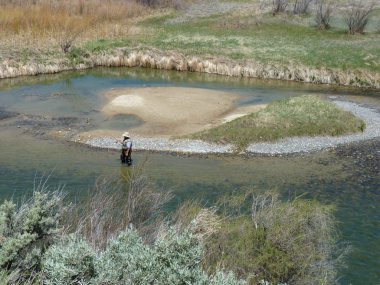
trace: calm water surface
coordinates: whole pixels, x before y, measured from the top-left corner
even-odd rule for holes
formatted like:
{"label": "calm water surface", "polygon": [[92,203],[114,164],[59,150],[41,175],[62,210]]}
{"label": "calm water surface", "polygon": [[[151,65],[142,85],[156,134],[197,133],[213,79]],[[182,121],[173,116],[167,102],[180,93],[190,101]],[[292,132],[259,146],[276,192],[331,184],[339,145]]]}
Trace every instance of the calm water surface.
{"label": "calm water surface", "polygon": [[[341,270],[341,284],[380,284],[380,175],[363,166],[358,166],[358,159],[340,155],[333,151],[324,151],[313,154],[287,157],[259,157],[249,158],[208,156],[202,158],[195,156],[176,156],[168,154],[148,154],[146,172],[161,191],[171,190],[176,194],[173,204],[195,198],[210,204],[222,194],[233,191],[279,189],[283,194],[306,193],[307,197],[316,199],[322,203],[336,206],[336,215],[342,235],[341,241],[352,244],[352,250],[347,260],[348,267]],[[155,86],[197,87],[227,91],[241,94],[238,105],[266,103],[277,99],[304,94],[312,94],[343,96],[369,104],[379,104],[380,94],[347,89],[279,82],[266,82],[255,80],[243,80],[216,76],[148,70],[118,68],[114,69],[96,69],[92,71],[45,76],[0,80],[0,110],[36,116],[87,118],[91,123],[90,127],[124,130],[142,123],[133,116],[104,117],[99,111],[105,101],[101,93],[111,88]],[[99,176],[117,178],[125,169],[119,164],[117,151],[97,150],[40,136],[34,137],[24,131],[24,126],[18,127],[5,119],[0,121],[0,200],[25,195],[32,190],[34,180],[41,175],[52,173],[49,182],[52,186],[63,185],[72,199],[79,199],[87,194]],[[134,153],[135,162],[143,161],[147,153]]]}

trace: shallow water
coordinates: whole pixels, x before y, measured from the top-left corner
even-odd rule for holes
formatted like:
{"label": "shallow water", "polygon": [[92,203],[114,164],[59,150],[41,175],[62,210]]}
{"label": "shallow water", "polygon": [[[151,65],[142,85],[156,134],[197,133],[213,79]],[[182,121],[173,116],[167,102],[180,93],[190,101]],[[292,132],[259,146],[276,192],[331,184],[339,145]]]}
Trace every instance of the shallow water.
{"label": "shallow water", "polygon": [[[284,157],[254,157],[250,158],[215,156],[202,157],[194,156],[177,156],[169,154],[148,154],[147,174],[161,191],[172,190],[175,194],[173,205],[187,199],[200,199],[206,204],[211,204],[223,193],[253,189],[260,191],[276,188],[285,195],[304,194],[325,204],[336,205],[336,215],[342,235],[341,241],[350,243],[353,248],[347,259],[348,268],[340,270],[342,284],[380,284],[380,176],[373,169],[360,164],[366,154],[360,154],[353,157],[334,151],[323,151],[314,154]],[[103,127],[122,130],[141,124],[139,120],[132,116],[104,117],[97,111],[105,103],[101,93],[110,88],[149,86],[166,86],[199,87],[229,91],[242,95],[238,105],[267,103],[273,100],[307,93],[340,96],[369,104],[379,104],[380,96],[375,92],[273,81],[269,82],[185,73],[122,68],[108,69],[103,68],[84,72],[21,78],[0,81],[0,109],[34,116],[70,117],[87,118],[91,123],[90,128]],[[32,191],[34,181],[43,173],[52,173],[48,183],[53,186],[63,184],[71,199],[79,199],[88,193],[98,177],[118,177],[126,169],[119,164],[117,151],[96,150],[83,146],[49,138],[47,135],[34,137],[27,131],[28,125],[17,126],[11,119],[2,119],[0,123],[0,199],[19,197]],[[135,163],[143,161],[147,153],[134,153]]]}

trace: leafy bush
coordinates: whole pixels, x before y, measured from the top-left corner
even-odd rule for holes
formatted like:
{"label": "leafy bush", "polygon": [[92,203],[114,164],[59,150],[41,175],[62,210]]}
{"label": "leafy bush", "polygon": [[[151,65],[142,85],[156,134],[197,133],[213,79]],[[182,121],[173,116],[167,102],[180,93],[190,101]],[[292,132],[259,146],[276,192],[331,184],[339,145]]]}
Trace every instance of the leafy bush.
{"label": "leafy bush", "polygon": [[76,284],[84,284],[92,278],[94,277],[95,273],[94,263],[95,259],[95,252],[87,242],[74,236],[71,236],[51,246],[45,253],[43,261],[43,269],[45,276],[45,284],[59,285]]}
{"label": "leafy bush", "polygon": [[163,236],[159,237],[155,245],[155,253],[157,265],[157,271],[155,272],[155,276],[157,284],[205,284],[207,280],[207,276],[203,272],[201,266],[201,262],[203,254],[203,248],[199,241],[193,237],[191,233],[187,231],[179,235],[173,230],[168,230]]}
{"label": "leafy bush", "polygon": [[63,197],[62,193],[58,191],[50,192],[43,192],[35,191],[31,199],[25,202],[18,207],[13,202],[5,201],[0,207],[0,268],[7,271],[12,272],[18,271],[19,273],[15,281],[19,282],[28,279],[36,273],[40,271],[41,259],[44,250],[49,246],[53,239],[59,235],[62,229],[60,223],[65,207],[63,207]]}
{"label": "leafy bush", "polygon": [[334,225],[331,215],[331,208],[323,207],[315,202],[297,199],[289,202],[280,202],[276,195],[272,194],[254,197],[251,206],[251,217],[244,215],[233,216],[224,222],[221,230],[206,243],[205,265],[216,269],[220,264],[227,270],[235,272],[239,278],[248,279],[251,284],[256,284],[261,280],[266,280],[275,284],[281,282],[291,284],[332,284],[336,273],[334,269],[336,260],[331,257],[335,250]]}
{"label": "leafy bush", "polygon": [[102,253],[100,255],[96,263],[96,271],[98,276],[95,282],[97,284],[148,284],[154,280],[151,271],[154,266],[154,255],[150,248],[144,245],[140,236],[134,230],[128,230],[130,231],[123,232],[115,239],[110,242],[106,250]]}
{"label": "leafy bush", "polygon": [[212,284],[217,285],[230,284],[242,285],[246,282],[236,279],[233,273],[224,273],[217,271],[214,276],[208,277],[201,267],[201,262],[203,255],[203,246],[188,230],[180,234],[171,229],[163,232],[154,245],[150,246],[145,243],[135,230],[127,230],[111,241],[105,251],[96,256],[93,250],[86,242],[79,239],[71,239],[51,247],[44,257],[44,272],[47,279],[46,284],[155,284]]}
{"label": "leafy bush", "polygon": [[206,284],[207,276],[202,270],[200,264],[203,252],[202,247],[192,236],[189,232],[178,234],[173,230],[170,230],[161,236],[153,246],[146,245],[136,232],[132,230],[128,230],[112,241],[104,252],[100,256],[97,266],[98,278],[97,276],[95,284]]}

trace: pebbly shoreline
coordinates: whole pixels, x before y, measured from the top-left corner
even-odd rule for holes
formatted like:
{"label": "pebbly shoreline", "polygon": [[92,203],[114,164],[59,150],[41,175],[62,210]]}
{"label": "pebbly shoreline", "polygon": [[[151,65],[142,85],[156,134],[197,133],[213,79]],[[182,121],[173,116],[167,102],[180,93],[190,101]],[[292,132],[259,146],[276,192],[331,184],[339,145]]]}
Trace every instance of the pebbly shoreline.
{"label": "pebbly shoreline", "polygon": [[[380,111],[372,108],[355,103],[337,100],[333,102],[343,109],[350,112],[364,120],[366,124],[366,130],[362,133],[357,133],[339,137],[323,136],[325,137],[299,137],[289,138],[270,143],[257,143],[249,145],[244,154],[291,154],[312,152],[335,147],[353,142],[357,142],[364,141],[376,138],[380,138]],[[234,147],[232,144],[220,145],[197,140],[180,139],[172,140],[165,138],[155,138],[133,137],[134,149],[139,150],[186,153],[203,154],[230,154],[234,152]],[[120,144],[116,142],[116,138],[106,137],[97,137],[89,140],[84,143],[93,147],[112,149],[120,149]]]}

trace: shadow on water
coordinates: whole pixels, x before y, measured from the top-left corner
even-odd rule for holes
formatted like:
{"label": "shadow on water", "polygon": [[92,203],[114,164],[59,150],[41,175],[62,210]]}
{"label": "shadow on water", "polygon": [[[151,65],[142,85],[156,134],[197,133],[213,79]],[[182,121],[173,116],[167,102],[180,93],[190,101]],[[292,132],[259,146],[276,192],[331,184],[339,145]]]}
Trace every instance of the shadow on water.
{"label": "shadow on water", "polygon": [[[52,186],[63,184],[71,199],[81,199],[88,194],[98,177],[120,177],[127,169],[120,166],[118,158],[119,152],[114,150],[98,150],[60,140],[54,140],[47,136],[33,136],[24,125],[17,127],[11,119],[15,116],[37,116],[69,117],[90,120],[90,127],[111,128],[121,130],[140,124],[139,120],[130,116],[102,117],[99,111],[104,101],[101,93],[110,88],[145,86],[174,86],[199,87],[236,92],[241,95],[240,104],[269,102],[276,99],[308,93],[341,96],[348,94],[348,98],[362,101],[369,104],[379,104],[380,95],[373,91],[360,92],[356,89],[309,85],[290,82],[247,80],[211,75],[122,68],[109,69],[99,68],[91,71],[53,75],[0,80],[0,133],[0,199],[13,197],[17,198],[31,192],[36,175],[53,173],[48,181]],[[234,191],[278,189],[284,196],[307,193],[308,198],[316,199],[325,204],[335,205],[339,228],[342,233],[342,241],[349,241],[353,248],[348,258],[348,268],[342,271],[341,284],[377,284],[380,279],[380,190],[380,145],[378,140],[306,155],[275,157],[256,157],[192,156],[150,153],[145,171],[160,191],[172,190],[175,194],[172,207],[188,199],[199,199],[206,205],[211,205],[220,195]],[[135,164],[145,159],[146,153],[134,153]]]}

